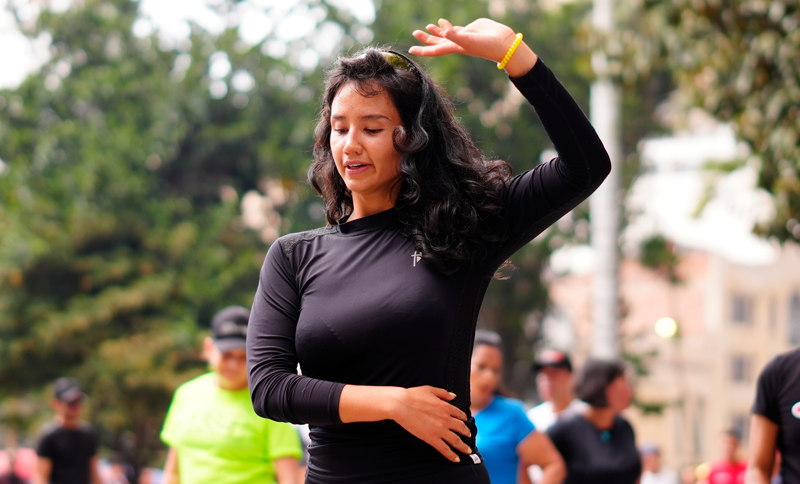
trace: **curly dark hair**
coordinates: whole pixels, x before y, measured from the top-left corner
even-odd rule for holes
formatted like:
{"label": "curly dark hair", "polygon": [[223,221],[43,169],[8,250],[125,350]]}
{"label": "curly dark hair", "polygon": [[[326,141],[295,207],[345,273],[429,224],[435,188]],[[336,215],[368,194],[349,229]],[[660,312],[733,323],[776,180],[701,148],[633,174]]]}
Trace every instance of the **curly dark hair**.
{"label": "curly dark hair", "polygon": [[353,203],[351,194],[337,171],[330,145],[332,103],[340,88],[351,81],[361,95],[370,97],[386,91],[398,111],[403,125],[396,128],[393,134],[394,148],[401,154],[400,165],[401,177],[395,189],[399,190],[395,208],[404,233],[412,239],[425,260],[444,273],[451,273],[472,262],[485,259],[491,249],[507,239],[508,227],[503,216],[502,196],[504,185],[511,175],[511,168],[505,161],[486,159],[456,118],[453,102],[418,64],[402,56],[407,62],[395,67],[386,58],[387,49],[368,47],[351,57],[340,56],[327,74],[325,91],[318,123],[315,130],[314,161],[308,172],[309,182],[324,199],[328,224],[343,222],[352,213]]}

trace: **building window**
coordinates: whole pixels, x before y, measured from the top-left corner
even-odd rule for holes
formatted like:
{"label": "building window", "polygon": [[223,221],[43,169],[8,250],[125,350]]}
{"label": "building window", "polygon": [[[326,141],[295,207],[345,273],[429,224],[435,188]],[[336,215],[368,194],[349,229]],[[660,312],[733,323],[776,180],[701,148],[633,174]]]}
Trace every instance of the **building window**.
{"label": "building window", "polygon": [[752,323],[753,319],[753,305],[754,307],[753,298],[741,295],[733,295],[732,300],[732,321],[737,324],[746,325]]}
{"label": "building window", "polygon": [[750,371],[750,360],[748,357],[740,355],[733,356],[731,361],[732,365],[732,380],[735,382],[744,382],[749,381]]}
{"label": "building window", "polygon": [[777,314],[778,308],[778,303],[774,297],[770,299],[769,304],[768,325],[770,330],[776,330],[778,318]]}
{"label": "building window", "polygon": [[738,435],[741,441],[746,442],[747,437],[749,429],[747,424],[748,420],[746,416],[742,414],[735,414],[732,419],[732,430],[738,433]]}
{"label": "building window", "polygon": [[697,400],[696,405],[696,410],[694,418],[694,424],[692,429],[694,453],[694,461],[700,462],[703,454],[703,448],[702,431],[704,427],[704,420],[705,404],[704,399],[701,395]]}
{"label": "building window", "polygon": [[792,296],[790,302],[788,327],[789,331],[789,340],[791,345],[800,345],[800,295],[796,291]]}

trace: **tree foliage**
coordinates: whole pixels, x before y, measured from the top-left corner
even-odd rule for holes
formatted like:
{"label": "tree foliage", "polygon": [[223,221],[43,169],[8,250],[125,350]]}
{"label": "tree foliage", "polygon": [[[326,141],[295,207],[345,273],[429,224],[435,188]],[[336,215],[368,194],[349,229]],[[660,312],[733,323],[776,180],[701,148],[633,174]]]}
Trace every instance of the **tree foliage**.
{"label": "tree foliage", "polygon": [[[304,86],[302,73],[282,60],[269,58],[256,47],[243,46],[232,29],[216,37],[196,28],[188,44],[181,50],[159,48],[156,36],[137,38],[130,32],[137,15],[138,2],[119,0],[112,2],[87,2],[61,15],[44,11],[29,34],[48,32],[52,39],[52,58],[16,90],[0,92],[0,157],[8,164],[0,179],[0,397],[5,403],[4,421],[29,426],[41,421],[43,390],[56,376],[75,375],[88,387],[92,420],[102,429],[106,445],[120,448],[125,440],[137,467],[153,460],[163,416],[176,386],[204,369],[196,348],[213,312],[228,304],[250,305],[267,244],[279,232],[304,229],[316,223],[315,198],[300,183],[309,160],[318,78]],[[212,96],[210,66],[221,58],[230,64],[227,94]]]}
{"label": "tree foliage", "polygon": [[[288,43],[285,57],[262,47],[276,39],[268,37],[259,45],[243,44],[234,27],[215,35],[194,25],[188,42],[167,44],[156,35],[132,35],[140,3],[132,0],[78,3],[63,15],[45,11],[27,33],[33,37],[46,32],[52,37],[51,58],[17,89],[0,91],[0,157],[7,165],[0,175],[0,407],[2,422],[32,431],[46,416],[47,385],[65,373],[80,378],[90,395],[91,420],[101,428],[105,446],[128,452],[137,467],[159,460],[158,434],[174,388],[204,369],[197,350],[212,313],[229,303],[250,306],[267,245],[278,235],[322,225],[322,205],[305,183],[323,71],[304,68],[296,62],[325,28]],[[405,48],[414,42],[411,31],[445,16],[462,25],[478,17],[491,16],[519,30],[584,107],[588,107],[588,58],[584,45],[587,1],[549,10],[531,2],[438,2],[383,2],[371,27],[373,42]],[[509,81],[489,61],[453,56],[422,61],[456,101],[460,118],[485,153],[509,161],[517,173],[534,167],[550,144],[533,110],[511,89]],[[542,277],[550,251],[568,238],[586,239],[586,207],[514,255],[511,279],[491,283],[480,323],[505,335],[510,362],[524,362],[510,383],[519,393],[530,387],[527,370],[536,329],[525,315],[545,312],[548,300]],[[631,154],[661,91],[642,81],[626,95],[626,113],[631,113],[625,152]],[[371,37],[367,27],[325,2],[296,2],[297,9],[323,9],[327,29],[345,32],[338,41],[344,50]],[[215,3],[221,10],[239,5],[234,0]]]}
{"label": "tree foliage", "polygon": [[625,26],[616,37],[607,40],[607,46],[619,56],[622,76],[631,77],[665,67],[673,73],[682,100],[686,105],[701,107],[721,120],[731,122],[740,138],[748,143],[760,160],[759,185],[773,195],[776,216],[771,223],[758,227],[759,232],[780,238],[800,240],[800,143],[800,9],[797,2],[778,0],[621,0],[619,12]]}

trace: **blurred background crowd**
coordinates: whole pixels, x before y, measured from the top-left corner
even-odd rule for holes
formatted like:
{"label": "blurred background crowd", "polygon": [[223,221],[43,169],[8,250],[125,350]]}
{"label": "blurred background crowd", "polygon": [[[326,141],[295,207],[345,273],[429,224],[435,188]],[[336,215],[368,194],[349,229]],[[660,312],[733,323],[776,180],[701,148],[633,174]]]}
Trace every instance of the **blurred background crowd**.
{"label": "blurred background crowd", "polygon": [[[87,395],[82,413],[98,434],[98,455],[109,482],[149,482],[163,467],[168,450],[159,437],[175,388],[208,370],[201,349],[215,311],[233,303],[249,308],[266,251],[278,236],[324,225],[323,206],[305,181],[324,70],[336,54],[366,44],[412,46],[411,28],[446,16],[458,25],[488,15],[519,30],[589,114],[593,110],[592,85],[601,76],[615,86],[619,144],[612,155],[620,184],[611,195],[619,210],[613,271],[616,354],[631,367],[632,406],[625,411],[644,459],[702,480],[706,463],[731,452],[733,438],[746,440],[757,375],[772,357],[800,344],[800,102],[800,11],[796,3],[779,0],[616,0],[611,28],[598,29],[590,0],[446,0],[411,2],[356,0],[0,0],[0,447],[0,472],[15,465],[29,470],[42,426],[52,418],[53,380],[66,375],[76,378]],[[507,280],[491,282],[478,324],[502,336],[503,386],[530,408],[551,398],[535,384],[535,364],[550,348],[569,355],[578,368],[593,354],[597,282],[607,258],[597,247],[590,202],[580,206],[514,256]],[[422,62],[455,100],[461,121],[487,155],[509,161],[518,174],[553,155],[535,114],[508,81],[479,59],[451,57]]]}

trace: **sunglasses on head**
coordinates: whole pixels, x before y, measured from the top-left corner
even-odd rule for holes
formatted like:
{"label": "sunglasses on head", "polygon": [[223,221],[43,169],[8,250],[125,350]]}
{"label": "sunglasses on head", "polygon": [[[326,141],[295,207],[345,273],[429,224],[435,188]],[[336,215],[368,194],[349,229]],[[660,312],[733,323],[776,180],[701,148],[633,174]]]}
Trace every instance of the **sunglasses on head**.
{"label": "sunglasses on head", "polygon": [[408,57],[398,52],[391,50],[387,50],[379,52],[387,61],[387,62],[397,69],[399,69],[411,72],[420,77],[419,71],[412,61]]}

